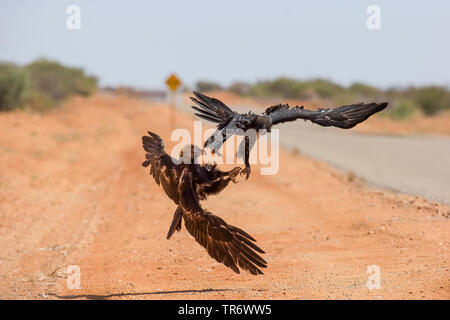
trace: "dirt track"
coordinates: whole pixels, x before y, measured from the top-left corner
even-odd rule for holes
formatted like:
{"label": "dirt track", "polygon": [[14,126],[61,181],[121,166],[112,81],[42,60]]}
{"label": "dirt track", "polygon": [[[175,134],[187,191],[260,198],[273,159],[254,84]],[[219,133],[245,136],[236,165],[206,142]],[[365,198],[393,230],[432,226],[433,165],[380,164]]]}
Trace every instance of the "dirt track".
{"label": "dirt track", "polygon": [[[450,207],[416,198],[369,189],[351,175],[337,171],[324,164],[300,155],[283,152],[280,157],[280,172],[274,176],[260,176],[256,166],[250,179],[231,186],[218,196],[212,197],[202,205],[232,224],[242,228],[254,236],[266,252],[264,256],[269,264],[264,276],[236,275],[224,266],[215,263],[184,229],[169,241],[165,237],[175,206],[140,165],[143,158],[140,137],[148,129],[160,134],[170,147],[169,112],[167,106],[153,106],[123,98],[97,96],[87,100],[75,99],[61,110],[45,116],[16,113],[0,114],[0,299],[18,298],[203,299],[215,298],[236,299],[383,298],[450,299],[449,247]],[[67,289],[65,271],[68,265],[79,265],[81,272],[81,289],[75,290]],[[365,286],[369,275],[366,271],[369,265],[378,265],[381,271],[381,289],[370,290]],[[176,126],[192,128],[192,117],[182,114],[176,114]]]}

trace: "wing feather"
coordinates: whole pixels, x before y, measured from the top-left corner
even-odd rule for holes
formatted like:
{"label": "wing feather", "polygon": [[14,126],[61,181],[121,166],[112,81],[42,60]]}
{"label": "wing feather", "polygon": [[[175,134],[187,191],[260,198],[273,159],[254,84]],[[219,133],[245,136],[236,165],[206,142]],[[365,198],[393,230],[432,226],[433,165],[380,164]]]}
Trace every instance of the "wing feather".
{"label": "wing feather", "polygon": [[212,119],[208,121],[216,122],[220,122],[223,120],[217,116],[218,115],[214,113],[200,108],[195,106],[192,106],[193,109],[198,111],[200,113],[195,113],[195,115],[200,116],[204,116],[210,119]]}
{"label": "wing feather", "polygon": [[198,92],[194,91],[196,98],[190,97],[193,102],[197,104],[197,106],[192,106],[193,109],[199,112],[194,114],[204,119],[215,123],[219,123],[218,128],[221,129],[225,127],[228,123],[237,113],[232,110],[222,102],[218,99],[209,97]]}
{"label": "wing feather", "polygon": [[186,228],[191,235],[195,238],[198,243],[206,249],[209,255],[217,261],[232,269],[234,272],[239,273],[239,267],[250,272],[252,274],[263,274],[259,268],[266,268],[267,262],[254,251],[262,253],[265,252],[253,243],[254,239],[244,231],[228,224],[221,218],[205,210],[200,206],[197,195],[194,190],[192,182],[192,174],[187,167],[181,174],[179,187],[180,199],[180,204],[183,210],[183,216]]}
{"label": "wing feather", "polygon": [[287,105],[277,105],[266,109],[265,114],[270,118],[272,125],[285,122],[294,121],[298,119],[310,120],[311,121],[322,126],[332,126],[347,129],[351,128],[365,120],[372,115],[386,108],[389,103],[385,102],[383,103],[370,103],[366,104],[362,103],[342,106],[334,109],[320,109],[316,111],[304,109],[303,107],[297,107],[291,108]]}
{"label": "wing feather", "polygon": [[223,120],[235,114],[236,113],[218,99],[209,97],[199,92],[194,91],[195,98],[191,96],[191,100],[197,104],[203,111],[200,112],[207,112],[211,113],[215,115],[219,118]]}
{"label": "wing feather", "polygon": [[154,178],[157,184],[159,185],[161,180],[161,175],[169,175],[171,170],[175,165],[173,159],[165,152],[164,148],[164,144],[162,140],[158,135],[148,131],[149,136],[142,136],[143,147],[146,152],[145,156],[146,160],[142,162],[142,166],[147,167],[151,164],[150,173]]}

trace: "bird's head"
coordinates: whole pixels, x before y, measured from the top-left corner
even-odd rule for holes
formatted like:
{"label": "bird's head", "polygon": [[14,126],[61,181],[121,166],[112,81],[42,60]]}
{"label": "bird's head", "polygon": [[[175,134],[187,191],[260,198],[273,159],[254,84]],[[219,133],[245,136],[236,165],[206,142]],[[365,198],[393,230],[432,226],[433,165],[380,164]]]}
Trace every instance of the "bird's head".
{"label": "bird's head", "polygon": [[250,112],[247,114],[239,114],[236,119],[236,127],[245,131],[245,130],[249,129],[252,123],[254,114]]}
{"label": "bird's head", "polygon": [[204,154],[205,154],[204,150],[199,148],[198,146],[190,144],[183,147],[179,154],[180,159],[183,163],[187,164],[192,163],[198,163],[198,157]]}

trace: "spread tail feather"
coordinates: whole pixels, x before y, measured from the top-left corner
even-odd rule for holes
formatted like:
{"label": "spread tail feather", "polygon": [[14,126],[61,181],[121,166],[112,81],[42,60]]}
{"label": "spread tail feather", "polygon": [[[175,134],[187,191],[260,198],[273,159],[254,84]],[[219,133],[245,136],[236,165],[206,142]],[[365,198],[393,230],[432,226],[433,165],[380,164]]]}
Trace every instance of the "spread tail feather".
{"label": "spread tail feather", "polygon": [[174,216],[167,235],[167,239],[170,239],[171,237],[175,231],[175,230],[179,231],[181,230],[182,214],[182,210],[180,206],[178,206],[174,214]]}

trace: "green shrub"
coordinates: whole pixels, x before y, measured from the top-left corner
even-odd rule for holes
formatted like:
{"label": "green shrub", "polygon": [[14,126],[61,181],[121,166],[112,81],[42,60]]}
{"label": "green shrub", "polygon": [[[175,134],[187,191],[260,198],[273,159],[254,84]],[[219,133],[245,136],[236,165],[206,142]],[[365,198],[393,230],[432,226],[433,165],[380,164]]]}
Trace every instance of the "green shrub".
{"label": "green shrub", "polygon": [[374,97],[379,95],[380,94],[380,90],[374,87],[359,82],[355,82],[348,88],[351,92],[363,97]]}
{"label": "green shrub", "polygon": [[252,86],[249,91],[251,95],[254,95],[260,97],[269,97],[294,98],[298,98],[303,99],[307,98],[306,86],[303,82],[293,79],[285,77],[281,77],[274,80],[268,81],[261,81]]}
{"label": "green shrub", "polygon": [[411,100],[402,100],[395,102],[392,106],[386,113],[386,115],[394,119],[401,120],[406,119],[411,117],[415,114],[420,110],[420,106],[418,104]]}
{"label": "green shrub", "polygon": [[0,64],[0,111],[4,111],[11,110],[21,107],[26,97],[28,85],[28,77],[26,71],[19,67],[12,64]]}
{"label": "green shrub", "polygon": [[217,90],[221,90],[222,88],[218,83],[206,81],[199,81],[196,83],[196,87],[197,91],[203,92]]}
{"label": "green shrub", "polygon": [[359,95],[349,90],[342,90],[341,92],[334,97],[333,96],[332,103],[336,106],[345,105],[368,101],[372,99],[370,99],[364,96]]}
{"label": "green shrub", "polygon": [[[358,82],[354,83],[348,87],[341,86],[329,80],[323,79],[316,79],[303,81],[285,77],[281,77],[273,80],[260,81],[246,89],[247,95],[263,98],[273,98],[284,99],[294,98],[303,99],[320,98],[325,99],[327,103],[338,105],[355,103],[359,102],[382,101],[387,101],[391,103],[390,111],[385,111],[388,115],[398,119],[408,118],[417,111],[421,111],[426,115],[433,115],[443,110],[450,110],[450,92],[448,88],[436,86],[422,87],[416,88],[412,87],[404,89],[398,88],[389,88],[384,90],[365,84]],[[239,93],[239,87],[233,87],[233,91]]]}
{"label": "green shrub", "polygon": [[318,94],[319,97],[329,99],[327,98],[332,98],[338,95],[344,91],[344,88],[329,80],[323,79],[315,79],[308,81],[304,82],[304,84]]}
{"label": "green shrub", "polygon": [[437,113],[442,110],[450,109],[450,96],[448,90],[441,87],[433,86],[428,87],[418,88],[413,90],[413,96],[415,100],[420,106],[423,112],[427,115],[433,115]]}
{"label": "green shrub", "polygon": [[27,96],[25,108],[27,110],[34,111],[42,113],[48,111],[57,105],[56,104],[56,103],[50,96],[43,92],[35,90],[30,90],[30,91]]}
{"label": "green shrub", "polygon": [[269,82],[263,83],[267,88],[270,94],[279,95],[286,98],[302,98],[305,92],[306,86],[301,82],[293,79],[287,78],[282,77]]}
{"label": "green shrub", "polygon": [[232,92],[242,96],[248,95],[250,92],[251,86],[249,83],[243,82],[235,82],[230,86],[229,90]]}
{"label": "green shrub", "polygon": [[49,96],[51,100],[57,104],[59,103],[69,96],[76,94],[86,96],[90,95],[96,90],[97,84],[97,79],[91,76],[87,76],[82,69],[63,66],[57,62],[52,61],[45,59],[40,59],[25,67],[30,72],[31,85],[31,89]]}
{"label": "green shrub", "polygon": [[249,94],[260,97],[274,97],[300,99],[308,99],[316,96],[327,99],[330,98],[335,97],[344,91],[342,87],[329,80],[323,79],[316,79],[305,81],[298,80],[286,77],[281,77],[274,80],[261,81],[250,87]]}
{"label": "green shrub", "polygon": [[97,78],[86,75],[82,69],[69,67],[64,66],[56,62],[44,59],[40,59],[24,67],[20,67],[12,64],[0,63],[0,111],[11,110],[25,106],[31,110],[43,111],[59,105],[63,100],[72,95],[80,95],[87,96],[93,93],[97,87]]}

